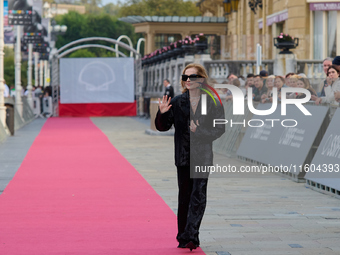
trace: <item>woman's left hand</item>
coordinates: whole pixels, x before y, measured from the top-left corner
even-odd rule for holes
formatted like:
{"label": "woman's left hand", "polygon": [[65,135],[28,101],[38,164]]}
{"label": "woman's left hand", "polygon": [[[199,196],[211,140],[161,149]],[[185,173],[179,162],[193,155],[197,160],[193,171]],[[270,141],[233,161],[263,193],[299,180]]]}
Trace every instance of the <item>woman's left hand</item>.
{"label": "woman's left hand", "polygon": [[191,120],[190,125],[189,127],[191,132],[195,132],[197,128],[197,126],[199,126],[198,120],[196,120],[196,124],[193,120]]}
{"label": "woman's left hand", "polygon": [[335,100],[338,102],[340,102],[340,91],[336,91],[335,93],[334,91]]}

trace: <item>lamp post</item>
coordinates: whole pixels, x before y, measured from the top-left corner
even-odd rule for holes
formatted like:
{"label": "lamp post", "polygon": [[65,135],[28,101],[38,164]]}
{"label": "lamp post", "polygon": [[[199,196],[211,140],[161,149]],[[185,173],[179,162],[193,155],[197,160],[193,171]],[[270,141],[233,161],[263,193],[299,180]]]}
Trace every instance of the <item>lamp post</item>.
{"label": "lamp post", "polygon": [[53,44],[55,44],[57,40],[57,36],[60,35],[65,34],[67,30],[67,26],[65,25],[58,25],[54,19],[52,19],[51,22],[50,32],[51,34],[51,41],[55,43],[53,43],[52,43],[51,47],[53,48],[56,46]]}
{"label": "lamp post", "polygon": [[224,0],[223,2],[223,6],[225,15],[230,15],[232,11],[231,6],[231,0]]}
{"label": "lamp post", "polygon": [[238,10],[238,8],[239,0],[231,0],[231,7],[233,12],[237,12]]}
{"label": "lamp post", "polygon": [[225,15],[229,15],[233,12],[237,12],[238,8],[239,0],[224,0],[223,2],[223,6],[225,14]]}
{"label": "lamp post", "polygon": [[27,99],[28,103],[33,110],[33,106],[32,89],[32,66],[33,50],[33,46],[31,42],[28,46],[29,47],[28,52],[28,76],[27,78],[28,82],[27,86],[28,94]]}
{"label": "lamp post", "polygon": [[23,105],[21,97],[22,88],[21,83],[21,35],[21,26],[17,25],[16,28],[16,37],[15,58],[15,104],[18,112],[21,117],[23,116]]}
{"label": "lamp post", "polygon": [[6,108],[4,105],[4,88],[5,90],[4,83],[4,28],[3,19],[4,7],[3,8],[4,3],[3,0],[0,0],[0,122],[4,125],[2,126],[6,127]]}
{"label": "lamp post", "polygon": [[[51,26],[49,27],[49,31],[51,36],[51,40],[50,44],[51,48],[51,52],[52,58],[50,58],[52,71],[48,71],[48,79],[50,80],[50,84],[52,88],[52,99],[54,103],[53,104],[53,114],[54,116],[58,116],[58,109],[57,105],[58,99],[58,88],[59,84],[58,79],[56,75],[55,69],[59,70],[58,69],[58,60],[54,54],[56,51],[55,45],[57,40],[57,35],[61,35],[66,33],[67,29],[67,25],[58,25],[54,19],[52,19],[51,22]],[[50,74],[52,74],[52,81],[50,75]]]}

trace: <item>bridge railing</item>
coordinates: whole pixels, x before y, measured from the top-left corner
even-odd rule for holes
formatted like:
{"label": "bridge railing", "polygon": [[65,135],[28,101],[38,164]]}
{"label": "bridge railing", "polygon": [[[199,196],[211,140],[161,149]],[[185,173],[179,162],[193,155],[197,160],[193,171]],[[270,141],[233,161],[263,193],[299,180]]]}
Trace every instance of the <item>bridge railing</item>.
{"label": "bridge railing", "polygon": [[[180,79],[181,73],[185,65],[194,62],[202,64],[208,72],[209,78],[213,80],[217,83],[221,83],[226,80],[228,75],[232,73],[238,76],[241,75],[245,77],[250,73],[256,73],[256,60],[212,60],[204,54],[202,55],[192,55],[187,56],[155,63],[142,66],[142,75],[138,76],[144,81],[139,86],[140,106],[141,104],[139,114],[149,114],[144,112],[147,107],[142,107],[143,103],[142,101],[147,102],[151,98],[156,98],[162,96],[164,93],[163,79],[168,79],[174,88],[175,95],[181,94]],[[304,73],[309,79],[311,84],[316,91],[320,91],[320,86],[321,82],[325,77],[322,66],[322,60],[296,60],[294,68],[296,73]],[[275,60],[263,60],[262,63],[261,70],[267,70],[269,74],[275,74]]]}

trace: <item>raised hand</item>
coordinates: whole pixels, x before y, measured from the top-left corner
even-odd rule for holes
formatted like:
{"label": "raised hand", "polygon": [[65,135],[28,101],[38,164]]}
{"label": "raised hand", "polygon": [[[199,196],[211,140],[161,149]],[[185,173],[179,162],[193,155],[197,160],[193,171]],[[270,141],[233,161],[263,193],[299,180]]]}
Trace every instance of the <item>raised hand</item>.
{"label": "raised hand", "polygon": [[190,126],[189,127],[191,132],[196,132],[196,130],[199,125],[198,119],[197,121],[196,119],[196,124],[192,119],[190,122]]}
{"label": "raised hand", "polygon": [[317,96],[313,95],[311,95],[311,100],[313,101],[315,101],[319,98]]}
{"label": "raised hand", "polygon": [[159,109],[162,114],[166,112],[170,109],[172,105],[170,105],[171,99],[171,97],[167,98],[169,97],[166,95],[164,97],[163,95],[162,102],[159,98],[158,100],[159,104]]}

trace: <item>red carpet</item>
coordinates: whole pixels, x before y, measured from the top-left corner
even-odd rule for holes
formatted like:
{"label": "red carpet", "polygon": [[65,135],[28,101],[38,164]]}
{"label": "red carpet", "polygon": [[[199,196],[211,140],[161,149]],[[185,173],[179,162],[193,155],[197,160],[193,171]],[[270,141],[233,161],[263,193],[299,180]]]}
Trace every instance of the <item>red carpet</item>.
{"label": "red carpet", "polygon": [[86,103],[72,104],[59,104],[59,116],[64,117],[93,117],[98,116],[96,117],[107,116],[136,116],[137,110],[136,101],[132,103],[90,103],[84,104]]}
{"label": "red carpet", "polygon": [[[187,254],[191,252],[187,249],[178,249],[176,239],[176,216],[161,198],[129,163],[110,143],[106,136],[87,118],[49,118],[30,149],[20,168],[13,179],[0,196],[0,255],[46,255],[59,254],[66,255],[77,254],[81,255],[94,254],[102,255],[107,254],[127,254],[160,255]],[[199,249],[190,254],[205,254]]]}

